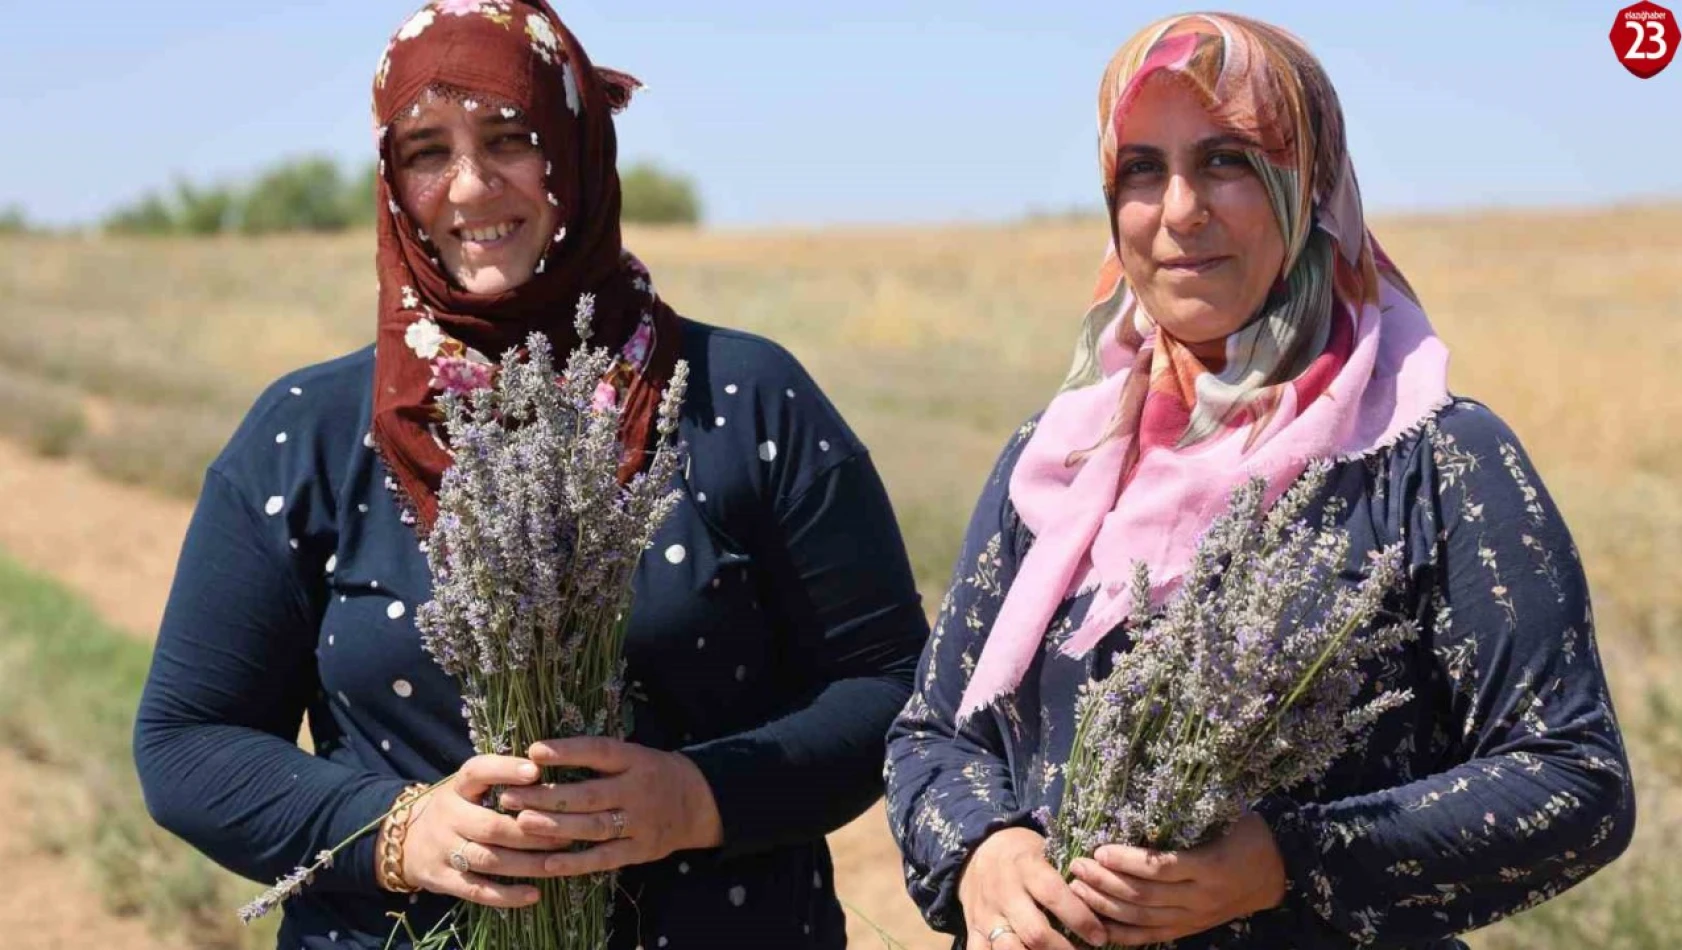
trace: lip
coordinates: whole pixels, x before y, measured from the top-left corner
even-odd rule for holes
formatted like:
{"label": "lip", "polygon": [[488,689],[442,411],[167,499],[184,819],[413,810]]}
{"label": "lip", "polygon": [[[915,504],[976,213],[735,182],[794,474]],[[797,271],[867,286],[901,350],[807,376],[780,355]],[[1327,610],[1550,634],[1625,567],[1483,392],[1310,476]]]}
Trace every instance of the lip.
{"label": "lip", "polygon": [[483,252],[492,251],[505,247],[521,235],[527,223],[526,219],[512,218],[513,226],[508,233],[499,238],[489,241],[478,241],[467,238],[465,232],[471,230],[482,230],[497,226],[503,221],[495,221],[482,224],[464,225],[452,228],[449,232],[463,247]]}
{"label": "lip", "polygon": [[1207,273],[1230,260],[1230,256],[1222,255],[1212,255],[1208,256],[1186,256],[1170,258],[1159,262],[1159,269],[1174,273],[1189,275],[1199,275]]}

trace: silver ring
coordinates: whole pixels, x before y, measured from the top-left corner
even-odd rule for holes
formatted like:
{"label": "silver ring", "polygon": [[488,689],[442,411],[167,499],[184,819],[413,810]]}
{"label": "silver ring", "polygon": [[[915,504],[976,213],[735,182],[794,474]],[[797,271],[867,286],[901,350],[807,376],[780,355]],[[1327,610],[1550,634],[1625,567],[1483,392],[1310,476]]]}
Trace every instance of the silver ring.
{"label": "silver ring", "polygon": [[450,866],[457,871],[464,874],[472,871],[472,864],[465,852],[468,843],[464,841],[449,854],[448,859]]}
{"label": "silver ring", "polygon": [[1000,923],[987,933],[987,941],[989,946],[993,945],[997,939],[1008,934],[1013,935],[1016,933],[1009,923]]}
{"label": "silver ring", "polygon": [[625,837],[626,825],[626,817],[624,812],[619,809],[614,809],[609,812],[610,818],[614,828],[614,838],[616,839]]}

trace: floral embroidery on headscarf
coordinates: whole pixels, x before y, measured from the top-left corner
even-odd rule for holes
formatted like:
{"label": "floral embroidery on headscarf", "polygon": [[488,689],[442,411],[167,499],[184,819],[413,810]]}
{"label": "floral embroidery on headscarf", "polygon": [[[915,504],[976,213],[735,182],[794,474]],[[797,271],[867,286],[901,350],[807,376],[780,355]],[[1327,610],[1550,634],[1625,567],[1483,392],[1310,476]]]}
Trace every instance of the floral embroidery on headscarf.
{"label": "floral embroidery on headscarf", "polygon": [[423,317],[411,324],[405,334],[405,342],[418,357],[424,360],[430,360],[437,356],[449,338],[430,317]]}
{"label": "floral embroidery on headscarf", "polygon": [[419,10],[397,31],[396,40],[411,40],[421,35],[433,22],[435,18],[435,13],[431,8]]}
{"label": "floral embroidery on headscarf", "polygon": [[[533,13],[527,15],[525,29],[533,44],[533,50],[547,63],[553,63],[558,47],[558,40],[551,26],[541,14]],[[569,106],[575,99],[575,94],[569,96]],[[570,78],[570,70],[563,74],[565,78]]]}
{"label": "floral embroidery on headscarf", "polygon": [[[463,395],[491,386],[497,366],[482,353],[445,333],[431,316],[422,316],[411,323],[405,333],[405,341],[417,358],[428,363],[432,371],[431,388],[441,393]],[[644,314],[635,331],[622,347],[615,362],[596,388],[593,404],[598,409],[615,407],[646,364],[653,351],[656,331],[652,314]],[[443,413],[434,406],[434,418],[442,419]]]}

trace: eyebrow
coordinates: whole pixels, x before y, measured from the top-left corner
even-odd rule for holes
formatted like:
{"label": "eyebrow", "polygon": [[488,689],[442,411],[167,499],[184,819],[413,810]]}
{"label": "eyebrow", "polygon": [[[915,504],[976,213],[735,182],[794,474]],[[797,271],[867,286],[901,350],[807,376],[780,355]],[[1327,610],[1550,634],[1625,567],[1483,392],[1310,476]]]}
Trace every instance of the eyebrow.
{"label": "eyebrow", "polygon": [[[443,127],[428,124],[416,127],[402,133],[397,139],[400,146],[431,141],[446,137]],[[523,129],[527,127],[523,119],[518,117],[508,117],[495,113],[476,120],[479,130],[497,129],[511,127]]]}
{"label": "eyebrow", "polygon": [[[1241,148],[1258,148],[1257,144],[1246,137],[1233,133],[1223,133],[1198,140],[1193,147],[1195,151],[1204,152],[1226,146],[1237,146]],[[1165,151],[1157,146],[1133,143],[1122,146],[1118,151],[1118,155],[1140,155],[1148,157],[1161,157]]]}
{"label": "eyebrow", "polygon": [[398,145],[404,145],[437,139],[444,136],[443,128],[429,125],[412,129],[401,134],[398,139]]}

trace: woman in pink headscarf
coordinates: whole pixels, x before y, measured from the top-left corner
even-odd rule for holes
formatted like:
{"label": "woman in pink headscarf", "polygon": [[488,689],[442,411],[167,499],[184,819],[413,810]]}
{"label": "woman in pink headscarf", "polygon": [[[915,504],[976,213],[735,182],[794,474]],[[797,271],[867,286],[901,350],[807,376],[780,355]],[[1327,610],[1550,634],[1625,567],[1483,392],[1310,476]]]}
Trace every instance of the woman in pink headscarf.
{"label": "woman in pink headscarf", "polygon": [[[983,491],[911,700],[889,734],[889,808],[912,894],[932,925],[970,946],[1065,950],[1072,942],[1205,948],[1464,947],[1452,936],[1525,908],[1585,878],[1626,847],[1634,819],[1626,761],[1596,650],[1585,578],[1567,530],[1513,433],[1486,407],[1448,394],[1446,353],[1407,282],[1367,231],[1337,98],[1321,66],[1294,36],[1244,17],[1196,14],[1158,21],[1123,46],[1107,68],[1099,93],[1100,165],[1112,236],[1067,382],[1043,413],[1012,437]],[[1045,821],[1060,803],[1078,692],[1125,647],[1132,565],[1150,567],[1153,607],[1174,592],[1200,537],[1242,482],[1260,476],[1275,498],[1316,459],[1334,463],[1319,505],[1352,534],[1351,574],[1371,552],[1400,543],[1406,560],[1405,609],[1421,636],[1385,669],[1385,682],[1412,693],[1317,783],[1260,803],[1216,842],[1171,855],[1111,844],[1076,862],[1067,883],[1044,857]]]}

